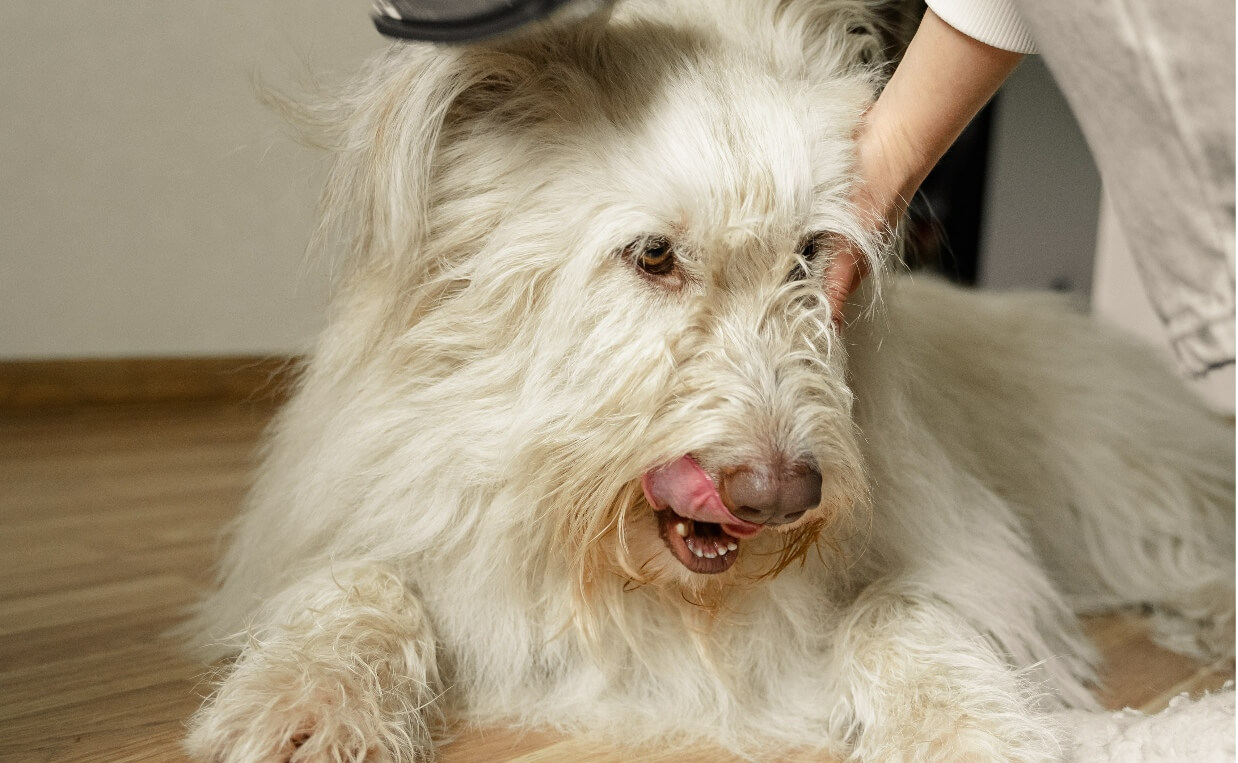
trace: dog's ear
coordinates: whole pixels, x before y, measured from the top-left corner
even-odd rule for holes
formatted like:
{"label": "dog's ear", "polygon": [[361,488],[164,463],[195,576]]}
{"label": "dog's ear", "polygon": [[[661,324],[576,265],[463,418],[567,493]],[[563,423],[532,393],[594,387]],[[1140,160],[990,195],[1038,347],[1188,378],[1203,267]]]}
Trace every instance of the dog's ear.
{"label": "dog's ear", "polygon": [[302,141],[331,153],[334,158],[321,200],[320,219],[312,247],[328,251],[344,250],[353,265],[405,258],[422,248],[428,229],[431,186],[441,142],[452,124],[497,101],[531,75],[530,59],[496,47],[482,46],[453,47],[422,44],[397,44],[339,87],[317,88],[314,97],[289,98],[267,91],[262,96],[298,129]]}

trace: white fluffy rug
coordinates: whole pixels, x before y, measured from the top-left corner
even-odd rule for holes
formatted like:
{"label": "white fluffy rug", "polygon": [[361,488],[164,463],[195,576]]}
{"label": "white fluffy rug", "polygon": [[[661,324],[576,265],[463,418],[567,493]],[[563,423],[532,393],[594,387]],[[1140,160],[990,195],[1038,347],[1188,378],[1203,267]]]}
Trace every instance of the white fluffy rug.
{"label": "white fluffy rug", "polygon": [[1103,713],[1073,711],[1061,713],[1062,723],[1073,731],[1076,741],[1073,759],[1076,763],[1219,763],[1235,761],[1235,692],[1231,681],[1219,692],[1193,701],[1184,695],[1174,698],[1166,709],[1152,716],[1132,709]]}

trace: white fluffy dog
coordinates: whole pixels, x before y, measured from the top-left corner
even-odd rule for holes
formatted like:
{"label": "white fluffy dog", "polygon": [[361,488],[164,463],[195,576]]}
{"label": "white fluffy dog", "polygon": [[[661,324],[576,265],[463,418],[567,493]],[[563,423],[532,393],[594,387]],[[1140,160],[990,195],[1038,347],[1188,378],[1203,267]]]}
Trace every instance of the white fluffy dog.
{"label": "white fluffy dog", "polygon": [[880,84],[885,43],[874,3],[846,0],[632,0],[597,18],[468,49],[396,44],[336,97],[301,114],[325,132],[337,156],[326,199],[331,238],[350,247],[330,319],[293,398],[273,426],[258,484],[233,530],[218,590],[201,605],[192,627],[231,659],[191,728],[189,748],[203,760],[428,760],[446,722],[546,726],[628,742],[710,743],[758,758],[803,747],[866,761],[1056,760],[1063,752],[1045,711],[1056,704],[1088,705],[1091,652],[1072,614],[1080,608],[1150,601],[1190,619],[1206,648],[1233,649],[1233,435],[1156,362],[1050,298],[976,296],[931,281],[876,276],[840,335],[819,290],[832,236],[853,236],[882,265],[848,205],[853,132]]}

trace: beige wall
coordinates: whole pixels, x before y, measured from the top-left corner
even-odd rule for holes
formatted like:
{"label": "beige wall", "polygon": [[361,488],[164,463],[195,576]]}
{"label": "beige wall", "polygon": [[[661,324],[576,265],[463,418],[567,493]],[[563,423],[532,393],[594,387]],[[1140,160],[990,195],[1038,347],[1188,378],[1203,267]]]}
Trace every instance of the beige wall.
{"label": "beige wall", "polygon": [[382,41],[371,27],[365,1],[291,0],[184,2],[129,0],[121,2],[6,0],[0,4],[0,358],[77,357],[289,352],[304,347],[319,323],[325,284],[324,268],[306,262],[303,255],[321,171],[321,157],[292,143],[278,118],[258,104],[251,82],[256,71],[277,85],[302,82],[308,68],[319,74],[350,70]]}

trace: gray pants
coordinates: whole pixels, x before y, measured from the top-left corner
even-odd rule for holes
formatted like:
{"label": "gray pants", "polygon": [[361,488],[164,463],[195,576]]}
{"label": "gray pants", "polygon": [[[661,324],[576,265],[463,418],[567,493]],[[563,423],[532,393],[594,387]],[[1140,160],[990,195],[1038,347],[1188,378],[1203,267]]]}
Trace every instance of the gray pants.
{"label": "gray pants", "polygon": [[1023,20],[1076,115],[1092,151],[1152,303],[1165,324],[1181,366],[1196,374],[1235,361],[1234,27],[1235,11],[1233,0],[1015,0]]}

